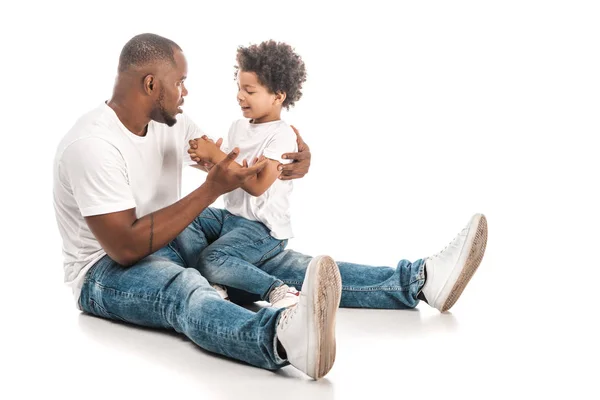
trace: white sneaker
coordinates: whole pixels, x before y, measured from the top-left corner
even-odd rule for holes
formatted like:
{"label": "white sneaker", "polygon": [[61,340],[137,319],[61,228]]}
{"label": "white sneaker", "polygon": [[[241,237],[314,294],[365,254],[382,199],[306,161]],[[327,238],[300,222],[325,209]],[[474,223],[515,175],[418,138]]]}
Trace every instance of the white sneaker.
{"label": "white sneaker", "polygon": [[284,284],[277,288],[272,291],[269,296],[269,302],[271,303],[271,307],[276,308],[286,308],[297,304],[299,301],[300,292],[293,287]]}
{"label": "white sneaker", "polygon": [[422,293],[425,297],[428,304],[443,312],[449,310],[455,303],[480,264],[486,247],[487,237],[487,220],[483,214],[476,214],[471,219],[469,223],[454,239],[446,248],[439,253],[425,260],[425,265],[427,276],[426,282],[422,289]]}
{"label": "white sneaker", "polygon": [[211,285],[218,293],[221,297],[223,299],[229,301],[229,296],[228,296],[226,288],[220,285],[216,284],[211,284]]}
{"label": "white sneaker", "polygon": [[335,319],[341,296],[341,279],[338,267],[334,260],[327,256],[319,256],[313,258],[308,267],[301,290],[298,304],[284,310],[281,315],[276,330],[277,337],[287,354],[288,362],[314,379],[318,379],[326,375],[332,367],[335,359],[336,352],[335,329]]}

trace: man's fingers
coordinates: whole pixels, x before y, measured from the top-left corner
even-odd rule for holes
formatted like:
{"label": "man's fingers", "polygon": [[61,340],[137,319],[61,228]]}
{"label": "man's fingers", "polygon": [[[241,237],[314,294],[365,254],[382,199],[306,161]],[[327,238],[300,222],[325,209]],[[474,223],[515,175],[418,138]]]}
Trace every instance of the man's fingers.
{"label": "man's fingers", "polygon": [[301,150],[307,150],[308,148],[308,147],[301,136],[298,130],[292,125],[290,125],[297,137],[298,148]]}
{"label": "man's fingers", "polygon": [[297,137],[297,139],[303,140],[302,139],[299,132],[295,126],[291,125],[290,125]]}
{"label": "man's fingers", "polygon": [[220,149],[221,146],[223,142],[223,138],[219,138],[216,143],[216,146]]}
{"label": "man's fingers", "polygon": [[256,164],[250,167],[235,170],[237,174],[238,172],[241,176],[246,177],[258,174],[263,169],[264,169],[267,164],[267,160],[266,159],[262,161],[260,161]]}
{"label": "man's fingers", "polygon": [[247,168],[248,167],[248,163],[246,159],[245,158],[242,162],[242,166],[243,168]]}
{"label": "man's fingers", "polygon": [[296,152],[294,153],[286,153],[282,155],[283,160],[284,159],[292,159],[298,161],[304,160],[309,158],[310,157],[310,153],[306,152]]}
{"label": "man's fingers", "polygon": [[227,155],[227,157],[222,160],[219,164],[226,168],[236,159],[239,153],[239,149],[240,148],[236,147]]}
{"label": "man's fingers", "polygon": [[304,177],[305,174],[303,173],[291,173],[293,174],[287,175],[281,174],[279,177],[280,180],[289,180],[296,179]]}

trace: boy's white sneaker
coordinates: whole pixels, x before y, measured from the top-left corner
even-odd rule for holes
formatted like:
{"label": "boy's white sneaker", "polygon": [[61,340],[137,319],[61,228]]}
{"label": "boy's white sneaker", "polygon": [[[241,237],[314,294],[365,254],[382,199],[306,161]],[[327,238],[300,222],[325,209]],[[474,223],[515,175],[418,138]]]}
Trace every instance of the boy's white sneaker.
{"label": "boy's white sneaker", "polygon": [[487,239],[487,220],[483,214],[476,214],[471,219],[469,223],[454,239],[446,248],[439,253],[425,260],[426,280],[421,292],[428,304],[443,312],[449,310],[455,303],[480,264],[485,251]]}
{"label": "boy's white sneaker", "polygon": [[288,362],[314,379],[319,379],[326,375],[332,367],[335,360],[336,351],[335,330],[335,320],[341,297],[341,279],[338,267],[334,260],[328,256],[319,256],[313,258],[308,266],[297,304],[284,310],[281,314],[276,330],[276,335],[287,355]]}
{"label": "boy's white sneaker", "polygon": [[300,292],[293,287],[284,284],[276,288],[270,293],[269,298],[269,302],[271,303],[271,307],[276,308],[286,308],[297,304],[299,300]]}
{"label": "boy's white sneaker", "polygon": [[221,297],[223,299],[228,301],[230,300],[227,292],[226,288],[220,285],[212,283],[211,285],[218,293]]}

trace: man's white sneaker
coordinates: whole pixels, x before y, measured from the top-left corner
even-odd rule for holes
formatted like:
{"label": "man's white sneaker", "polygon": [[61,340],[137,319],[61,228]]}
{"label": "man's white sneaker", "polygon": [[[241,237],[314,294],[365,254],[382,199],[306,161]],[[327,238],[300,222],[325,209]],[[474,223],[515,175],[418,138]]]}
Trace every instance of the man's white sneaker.
{"label": "man's white sneaker", "polygon": [[487,239],[487,220],[483,214],[476,214],[471,219],[469,223],[454,239],[446,248],[439,253],[425,260],[426,276],[426,282],[422,289],[422,293],[425,297],[427,303],[443,312],[449,310],[455,303],[480,264],[485,251]]}
{"label": "man's white sneaker", "polygon": [[269,302],[271,303],[271,307],[276,308],[286,308],[297,304],[299,300],[300,292],[294,288],[284,284],[272,290],[269,296]]}
{"label": "man's white sneaker", "polygon": [[312,259],[307,269],[297,305],[285,309],[281,314],[276,330],[277,337],[285,351],[289,362],[295,367],[315,379],[319,379],[326,375],[332,367],[335,360],[336,351],[335,330],[335,320],[341,297],[341,279],[338,267],[334,260],[327,256],[319,256]]}

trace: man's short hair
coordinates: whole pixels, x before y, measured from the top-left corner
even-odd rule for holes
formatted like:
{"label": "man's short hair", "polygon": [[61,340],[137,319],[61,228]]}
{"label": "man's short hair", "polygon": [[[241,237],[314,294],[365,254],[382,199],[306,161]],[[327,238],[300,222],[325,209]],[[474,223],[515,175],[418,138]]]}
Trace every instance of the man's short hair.
{"label": "man's short hair", "polygon": [[175,66],[174,49],[182,49],[173,41],[158,35],[150,33],[145,33],[136,36],[129,40],[124,46],[120,54],[118,72],[124,72],[131,68],[140,67],[158,62],[169,62]]}

